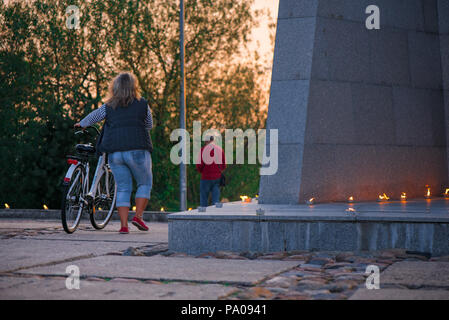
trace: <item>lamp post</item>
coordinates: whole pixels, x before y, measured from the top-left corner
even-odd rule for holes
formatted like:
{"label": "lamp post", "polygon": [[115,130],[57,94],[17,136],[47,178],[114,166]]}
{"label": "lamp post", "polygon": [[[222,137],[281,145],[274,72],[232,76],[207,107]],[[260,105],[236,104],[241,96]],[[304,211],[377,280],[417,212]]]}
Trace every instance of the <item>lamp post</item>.
{"label": "lamp post", "polygon": [[[184,67],[185,61],[184,29],[185,11],[184,0],[180,0],[180,71],[181,75],[180,90],[180,128],[186,130],[186,111],[185,88],[185,71]],[[180,211],[186,211],[187,205],[187,185],[186,166],[186,162],[185,155],[182,155],[182,161],[180,164]],[[187,143],[185,134],[182,138],[183,139],[183,143]],[[182,150],[186,150],[184,147]]]}

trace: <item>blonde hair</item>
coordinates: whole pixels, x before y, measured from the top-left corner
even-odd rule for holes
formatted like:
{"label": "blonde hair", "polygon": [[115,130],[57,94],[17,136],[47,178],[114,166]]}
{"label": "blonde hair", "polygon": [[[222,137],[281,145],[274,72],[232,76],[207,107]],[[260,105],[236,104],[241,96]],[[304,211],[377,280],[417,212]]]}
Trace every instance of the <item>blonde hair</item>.
{"label": "blonde hair", "polygon": [[106,104],[115,109],[119,106],[123,107],[127,107],[135,99],[140,99],[139,87],[138,86],[138,81],[134,74],[127,72],[122,72],[114,78],[111,82],[109,86],[109,92]]}

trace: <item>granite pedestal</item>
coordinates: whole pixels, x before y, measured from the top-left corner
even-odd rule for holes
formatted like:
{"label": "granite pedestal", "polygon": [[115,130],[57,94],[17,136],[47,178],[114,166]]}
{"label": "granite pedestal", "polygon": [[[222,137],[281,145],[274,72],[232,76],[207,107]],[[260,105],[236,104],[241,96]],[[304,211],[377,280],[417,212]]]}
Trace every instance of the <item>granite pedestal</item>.
{"label": "granite pedestal", "polygon": [[[417,200],[404,202],[396,201],[382,203],[374,202],[365,202],[352,204],[338,203],[307,205],[275,205],[259,204],[255,201],[248,203],[237,202],[224,204],[222,208],[208,207],[206,211],[201,213],[196,210],[172,214],[168,215],[169,231],[169,249],[190,254],[196,254],[219,251],[252,252],[273,252],[299,250],[338,251],[372,251],[384,249],[397,248],[429,253],[433,255],[449,255],[449,201],[434,199],[432,200]],[[257,215],[257,209],[262,209],[265,215]],[[349,207],[356,211],[348,211]]]}

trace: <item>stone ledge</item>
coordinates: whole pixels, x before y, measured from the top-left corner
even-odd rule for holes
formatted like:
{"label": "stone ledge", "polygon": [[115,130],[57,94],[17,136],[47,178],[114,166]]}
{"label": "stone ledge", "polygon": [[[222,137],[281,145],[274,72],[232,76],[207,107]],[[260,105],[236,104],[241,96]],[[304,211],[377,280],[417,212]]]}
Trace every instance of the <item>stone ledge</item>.
{"label": "stone ledge", "polygon": [[[53,220],[57,220],[61,219],[61,211],[59,210],[27,209],[0,209],[0,219],[34,219]],[[154,222],[167,222],[167,215],[171,213],[168,212],[164,213],[157,211],[144,211],[144,220]],[[119,220],[119,217],[116,210],[112,216],[111,220]],[[82,216],[82,220],[89,219],[88,215],[85,212]],[[129,222],[133,216],[131,211],[128,218]]]}

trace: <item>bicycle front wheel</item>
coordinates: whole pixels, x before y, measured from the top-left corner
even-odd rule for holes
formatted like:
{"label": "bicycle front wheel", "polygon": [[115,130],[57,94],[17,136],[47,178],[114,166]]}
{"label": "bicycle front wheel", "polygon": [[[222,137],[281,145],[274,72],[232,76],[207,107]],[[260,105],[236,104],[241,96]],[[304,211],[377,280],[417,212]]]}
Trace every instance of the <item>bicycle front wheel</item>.
{"label": "bicycle front wheel", "polygon": [[109,167],[104,172],[99,179],[96,194],[90,215],[91,225],[96,229],[103,229],[107,224],[110,220],[114,212],[116,200],[116,193],[117,189],[113,174]]}
{"label": "bicycle front wheel", "polygon": [[81,198],[83,191],[83,184],[85,177],[84,170],[82,166],[78,166],[73,172],[70,184],[64,186],[63,193],[61,208],[61,214],[62,224],[65,231],[70,234],[74,232],[79,225],[84,206]]}

